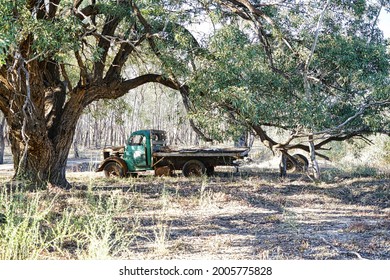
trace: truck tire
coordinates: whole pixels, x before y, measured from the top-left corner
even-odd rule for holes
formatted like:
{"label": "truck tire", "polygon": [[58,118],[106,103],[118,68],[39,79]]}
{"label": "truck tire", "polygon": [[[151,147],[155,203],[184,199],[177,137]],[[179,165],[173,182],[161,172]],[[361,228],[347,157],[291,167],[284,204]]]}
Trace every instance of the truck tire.
{"label": "truck tire", "polygon": [[300,167],[300,171],[307,171],[308,169],[309,163],[308,159],[304,156],[300,154],[295,154],[297,155],[294,155],[296,159],[300,164],[299,169]]}
{"label": "truck tire", "polygon": [[299,172],[306,171],[308,167],[309,163],[308,159],[304,156],[301,154],[294,154],[293,156],[295,160],[296,160],[298,164],[296,165],[288,158],[287,158],[286,162],[287,168],[286,166],[287,171],[292,173],[295,172]]}
{"label": "truck tire", "polygon": [[189,160],[189,161],[185,163],[182,169],[182,172],[185,177],[189,177],[193,176],[195,177],[199,177],[205,174],[206,172],[206,168],[204,164],[201,161],[197,160]]}
{"label": "truck tire", "polygon": [[105,166],[103,170],[106,178],[121,178],[125,177],[125,172],[122,167],[118,162],[112,161],[113,162],[108,162]]}
{"label": "truck tire", "polygon": [[155,171],[155,176],[161,177],[164,176],[172,176],[173,174],[173,167],[171,166],[159,166],[161,167],[156,167],[154,171]]}

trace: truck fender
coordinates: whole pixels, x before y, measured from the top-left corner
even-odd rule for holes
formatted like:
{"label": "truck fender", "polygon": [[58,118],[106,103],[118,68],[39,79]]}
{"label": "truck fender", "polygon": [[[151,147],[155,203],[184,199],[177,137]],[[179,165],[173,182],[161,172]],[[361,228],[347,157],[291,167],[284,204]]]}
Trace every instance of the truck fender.
{"label": "truck fender", "polygon": [[128,168],[126,163],[122,158],[115,156],[111,156],[107,158],[103,160],[103,161],[100,165],[96,170],[96,172],[98,172],[103,171],[105,166],[109,163],[111,162],[115,162],[119,164],[122,168],[124,172],[124,174],[127,174],[128,172]]}

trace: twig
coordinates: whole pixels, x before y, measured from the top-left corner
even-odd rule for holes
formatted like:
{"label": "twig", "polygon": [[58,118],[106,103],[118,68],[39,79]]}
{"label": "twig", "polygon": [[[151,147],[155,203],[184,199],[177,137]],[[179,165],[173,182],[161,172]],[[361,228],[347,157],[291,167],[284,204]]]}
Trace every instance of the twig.
{"label": "twig", "polygon": [[322,241],[333,248],[337,253],[342,254],[352,255],[356,256],[359,260],[368,260],[367,258],[363,258],[360,254],[354,251],[350,251],[340,250],[340,249],[336,247],[328,241],[323,237],[322,236],[320,237]]}

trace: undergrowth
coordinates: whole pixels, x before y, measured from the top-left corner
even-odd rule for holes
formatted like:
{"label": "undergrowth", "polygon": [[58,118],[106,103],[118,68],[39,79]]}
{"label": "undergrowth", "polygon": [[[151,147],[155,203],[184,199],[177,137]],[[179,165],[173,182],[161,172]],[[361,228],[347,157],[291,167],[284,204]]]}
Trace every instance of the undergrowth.
{"label": "undergrowth", "polygon": [[[389,208],[389,197],[388,176],[368,166],[340,166],[332,165],[322,171],[322,183],[313,182],[304,174],[289,174],[289,180],[279,180],[277,170],[243,168],[239,174],[217,171],[214,177],[186,178],[180,176],[164,178],[149,177],[118,179],[106,179],[80,172],[70,173],[68,178],[76,177],[74,189],[66,191],[54,188],[33,192],[25,190],[24,185],[14,191],[0,180],[0,260],[62,259],[141,259],[198,258],[208,257],[213,258],[231,257],[250,258],[325,258],[328,253],[321,240],[322,236],[337,237],[341,231],[344,235],[345,224],[361,225],[371,230],[358,237],[363,240],[359,246],[374,257],[388,258],[389,253],[381,248],[388,248],[388,223],[385,209]],[[381,238],[372,248],[366,246],[368,237]],[[340,240],[352,237],[339,235]],[[291,243],[295,238],[297,243]]]}
{"label": "undergrowth", "polygon": [[[0,226],[0,260],[26,260],[54,258],[63,259],[105,259],[118,258],[132,254],[128,250],[129,244],[136,235],[137,225],[137,220],[120,222],[121,215],[129,209],[131,201],[124,201],[123,197],[113,192],[108,195],[85,192],[62,193],[52,194],[48,191],[34,192],[26,192],[19,189],[13,191],[3,187],[0,191],[0,211],[4,218]],[[125,222],[126,226],[122,226]]]}

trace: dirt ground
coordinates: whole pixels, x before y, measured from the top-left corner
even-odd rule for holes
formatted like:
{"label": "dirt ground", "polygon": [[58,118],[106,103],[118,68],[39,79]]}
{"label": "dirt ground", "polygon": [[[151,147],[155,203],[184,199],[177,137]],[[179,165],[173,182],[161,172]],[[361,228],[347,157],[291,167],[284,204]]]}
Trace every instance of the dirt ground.
{"label": "dirt ground", "polygon": [[[284,182],[278,178],[276,170],[243,168],[239,173],[218,169],[214,177],[191,179],[181,177],[173,178],[162,178],[148,177],[126,180],[104,182],[93,190],[104,192],[118,191],[131,197],[133,202],[128,215],[120,218],[126,222],[139,222],[137,237],[133,241],[131,258],[144,259],[273,259],[281,260],[306,259],[390,259],[390,180],[388,176],[358,177],[337,174],[331,170],[324,172],[325,182],[315,183],[305,175],[291,175]],[[69,176],[74,176],[76,182],[80,173],[76,172]]]}
{"label": "dirt ground", "polygon": [[[179,173],[176,177],[160,178],[149,176],[125,179],[104,179],[103,174],[72,167],[68,171],[68,178],[75,186],[74,192],[82,192],[89,189],[96,193],[108,195],[118,193],[129,201],[128,210],[116,218],[117,222],[135,232],[128,254],[122,257],[129,259],[260,259],[283,260],[306,259],[361,259],[390,260],[390,176],[385,174],[375,174],[375,176],[361,176],[346,174],[332,169],[324,170],[322,183],[315,183],[306,174],[290,174],[287,180],[279,180],[277,170],[263,167],[243,167],[237,174],[230,168],[221,169],[217,168],[215,176],[199,178],[184,178]],[[11,170],[3,169],[0,175],[4,177],[12,174]],[[68,191],[62,191],[65,198]]]}

